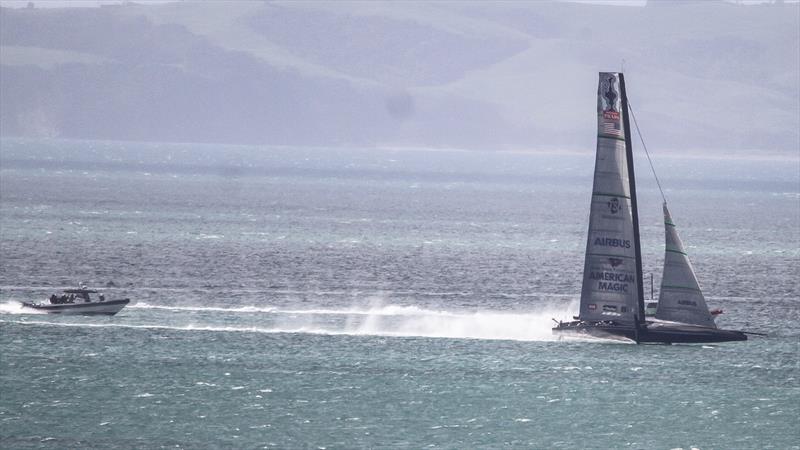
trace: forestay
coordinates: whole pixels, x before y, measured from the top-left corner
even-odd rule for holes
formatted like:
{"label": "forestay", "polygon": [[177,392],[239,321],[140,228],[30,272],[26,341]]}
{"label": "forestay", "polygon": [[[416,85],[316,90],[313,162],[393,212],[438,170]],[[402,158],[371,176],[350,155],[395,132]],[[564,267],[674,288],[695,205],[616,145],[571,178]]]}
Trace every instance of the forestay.
{"label": "forestay", "polygon": [[628,163],[626,158],[625,123],[624,117],[627,113],[623,107],[619,73],[600,73],[597,104],[598,130],[597,147],[588,236],[587,242],[579,318],[590,321],[613,320],[619,322],[635,322],[638,312],[638,287],[634,233]]}
{"label": "forestay", "polygon": [[663,208],[665,223],[665,231],[666,243],[663,273],[658,305],[655,317],[658,319],[705,326],[716,328],[715,322],[709,311],[692,266],[685,251],[665,202]]}

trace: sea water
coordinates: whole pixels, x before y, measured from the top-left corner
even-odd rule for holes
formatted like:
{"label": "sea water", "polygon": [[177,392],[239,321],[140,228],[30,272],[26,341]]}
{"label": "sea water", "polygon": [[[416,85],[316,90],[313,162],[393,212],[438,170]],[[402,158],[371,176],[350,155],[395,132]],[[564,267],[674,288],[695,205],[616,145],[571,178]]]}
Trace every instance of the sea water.
{"label": "sea water", "polygon": [[[594,158],[591,152],[571,154],[215,146],[72,141],[3,140],[0,155],[0,448],[619,448],[800,449],[799,284],[800,272],[800,177],[797,160],[703,158],[653,155],[673,215],[710,306],[725,310],[717,320],[720,327],[768,333],[745,342],[705,345],[638,346],[626,341],[562,341],[551,334],[552,319],[565,320],[577,314]],[[133,303],[112,318],[32,314],[21,309],[20,301],[42,301],[54,292],[82,284],[102,289],[108,298],[130,297]],[[645,160],[637,160],[646,297],[650,296],[649,273],[657,295],[663,252],[662,200]]]}

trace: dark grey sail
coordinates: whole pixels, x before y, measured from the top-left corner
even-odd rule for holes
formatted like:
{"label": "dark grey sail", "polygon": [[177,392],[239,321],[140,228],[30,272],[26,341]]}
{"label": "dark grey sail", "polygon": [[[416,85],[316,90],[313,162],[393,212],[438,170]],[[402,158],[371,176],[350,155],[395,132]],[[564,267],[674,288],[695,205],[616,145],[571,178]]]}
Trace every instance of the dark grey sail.
{"label": "dark grey sail", "polygon": [[665,202],[663,207],[665,226],[665,233],[666,243],[663,272],[658,305],[655,317],[657,319],[699,325],[716,328],[714,320],[710,313],[694,271]]}
{"label": "dark grey sail", "polygon": [[626,124],[620,82],[620,74],[605,72],[600,74],[597,102],[598,135],[594,177],[580,306],[579,319],[589,321],[611,320],[623,323],[634,323],[638,313],[638,283],[636,265],[635,236],[628,163],[626,152]]}

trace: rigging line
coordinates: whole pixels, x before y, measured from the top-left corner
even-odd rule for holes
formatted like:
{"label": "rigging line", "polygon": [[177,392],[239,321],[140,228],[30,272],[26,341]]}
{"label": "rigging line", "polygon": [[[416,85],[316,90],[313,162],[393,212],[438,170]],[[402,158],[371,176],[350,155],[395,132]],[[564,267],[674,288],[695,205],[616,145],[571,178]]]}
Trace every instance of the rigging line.
{"label": "rigging line", "polygon": [[642,134],[640,130],[631,104],[629,98],[627,104],[627,105],[633,119],[636,130],[646,154],[650,167],[655,179],[661,195],[663,200],[666,205],[667,202],[661,184],[658,177],[656,173],[650,156],[643,138]]}

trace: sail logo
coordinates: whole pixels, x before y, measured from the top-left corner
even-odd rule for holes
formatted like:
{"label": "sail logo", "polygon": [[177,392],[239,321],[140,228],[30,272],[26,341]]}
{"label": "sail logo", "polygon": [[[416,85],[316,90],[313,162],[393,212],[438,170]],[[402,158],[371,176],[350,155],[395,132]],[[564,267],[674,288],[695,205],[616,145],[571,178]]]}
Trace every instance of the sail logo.
{"label": "sail logo", "polygon": [[609,282],[599,281],[598,284],[598,289],[604,291],[628,293],[628,284],[624,283],[613,283]]}
{"label": "sail logo", "polygon": [[696,307],[698,306],[696,301],[684,300],[678,300],[677,304],[688,306],[692,306]]}
{"label": "sail logo", "polygon": [[617,214],[621,209],[619,200],[617,198],[613,198],[607,202],[608,207],[610,212],[613,214]]}
{"label": "sail logo", "polygon": [[590,273],[590,279],[594,279],[601,280],[623,282],[629,283],[634,281],[634,276],[630,274],[624,273],[611,272],[601,271],[594,271]]}
{"label": "sail logo", "polygon": [[613,238],[602,238],[598,237],[593,241],[593,245],[599,246],[610,247],[615,247],[628,249],[632,246],[630,240],[626,240]]}
{"label": "sail logo", "polygon": [[607,78],[601,78],[600,94],[599,96],[602,102],[602,110],[605,118],[611,118],[614,120],[619,120],[619,105],[620,97],[618,87],[618,80],[616,74],[607,74]]}
{"label": "sail logo", "polygon": [[611,263],[612,268],[616,268],[621,265],[623,264],[623,260],[620,258],[608,258],[610,265]]}
{"label": "sail logo", "polygon": [[594,271],[590,273],[590,279],[594,280],[598,280],[597,287],[598,290],[615,292],[622,292],[627,293],[630,282],[631,284],[635,279],[633,275],[625,273],[610,272],[602,271]]}

